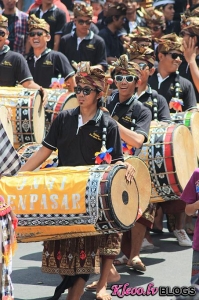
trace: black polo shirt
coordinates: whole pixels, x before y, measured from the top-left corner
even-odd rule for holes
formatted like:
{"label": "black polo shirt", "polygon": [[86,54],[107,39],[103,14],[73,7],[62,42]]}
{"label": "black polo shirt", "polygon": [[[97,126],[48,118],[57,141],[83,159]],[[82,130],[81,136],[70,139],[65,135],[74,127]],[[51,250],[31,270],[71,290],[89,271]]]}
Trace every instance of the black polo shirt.
{"label": "black polo shirt", "polygon": [[105,44],[102,38],[90,31],[87,37],[85,37],[80,43],[78,47],[77,36],[75,32],[72,34],[68,34],[62,37],[60,43],[60,52],[62,52],[68,59],[71,64],[72,59],[73,60],[78,63],[78,62],[83,61],[90,61],[90,65],[95,65],[99,64],[103,66],[107,67],[106,54],[106,49]]}
{"label": "black polo shirt", "polygon": [[110,31],[108,27],[106,27],[101,30],[100,30],[98,35],[104,39],[106,47],[106,51],[107,57],[114,57],[118,58],[124,53],[124,49],[121,41],[119,37],[118,36],[118,32],[114,33],[111,31]]}
{"label": "black polo shirt", "polygon": [[33,80],[33,78],[28,67],[27,61],[25,59],[21,54],[10,50],[9,46],[4,46],[2,51],[0,51],[0,86],[15,86],[17,82],[21,84],[26,81],[31,80]]}
{"label": "black polo shirt", "polygon": [[[50,130],[48,134],[42,143],[46,147],[52,150],[58,149],[59,165],[62,166],[67,166],[90,165],[95,164],[95,153],[100,152],[102,144],[102,130],[104,126],[104,114],[99,108],[93,119],[89,121],[78,129],[78,117],[80,113],[79,107],[71,110],[67,110],[60,112],[60,113],[52,124]],[[121,146],[121,141],[117,124],[111,117],[106,114],[107,126],[107,136],[106,149],[113,147],[113,151],[111,153],[113,163],[119,160],[123,160],[123,156]]]}
{"label": "black polo shirt", "polygon": [[[157,69],[149,79],[149,83],[151,87],[166,98],[168,104],[168,106],[173,96],[174,98],[175,96],[175,88],[174,90],[175,83],[176,73],[174,73],[170,74],[161,84],[159,88],[158,85]],[[192,83],[188,80],[180,76],[179,77],[180,90],[179,93],[179,98],[183,100],[184,106],[183,104],[182,109],[183,111],[190,110],[196,108],[197,108],[197,104],[194,89]],[[171,109],[170,108],[170,112],[175,112],[175,110]]]}
{"label": "black polo shirt", "polygon": [[[50,9],[43,14],[42,19],[43,19],[50,25],[50,29],[51,39],[47,44],[48,48],[49,48],[53,49],[54,45],[54,35],[57,34],[61,35],[62,33],[62,29],[64,25],[66,22],[66,16],[65,12],[60,9],[55,5],[53,5]],[[40,18],[40,14],[42,10],[42,9],[41,5],[40,7],[34,9],[29,12],[29,15],[34,14],[36,15],[36,17]]]}
{"label": "black polo shirt", "polygon": [[[73,21],[71,21],[67,23],[63,26],[62,31],[62,36],[67,35],[65,34],[73,33],[71,32],[75,31],[76,26],[75,25]],[[90,28],[91,32],[92,30],[94,34],[98,34],[99,32],[99,30],[97,26],[93,23],[91,23]]]}
{"label": "black polo shirt", "polygon": [[158,91],[152,90],[151,90],[149,86],[148,89],[137,98],[140,102],[144,104],[147,108],[149,108],[152,114],[152,120],[154,120],[154,108],[153,110],[154,105],[153,101],[155,97],[157,100],[157,120],[169,123],[171,122],[170,113],[168,105],[166,99],[161,95],[156,92]]}
{"label": "black polo shirt", "polygon": [[41,55],[39,59],[35,62],[34,58],[34,54],[31,54],[27,59],[28,65],[33,77],[34,81],[38,84],[45,88],[49,88],[51,84],[51,78],[56,77],[54,78],[58,78],[58,75],[60,75],[66,79],[74,75],[75,73],[67,58],[61,53],[47,48]]}
{"label": "black polo shirt", "polygon": [[[184,59],[181,64],[179,68],[179,74],[183,77],[189,80],[193,85],[194,89],[197,102],[198,104],[199,102],[199,93],[193,81],[189,66],[185,59]],[[197,55],[196,59],[196,63],[199,69],[199,55]]]}
{"label": "black polo shirt", "polygon": [[120,118],[119,116],[118,122],[126,128],[131,130],[133,118],[134,120],[135,118],[135,124],[134,131],[137,133],[142,134],[145,138],[144,142],[147,142],[149,129],[150,127],[150,123],[152,119],[151,111],[146,107],[139,101],[137,101],[135,105],[132,107],[131,105],[132,101],[132,97],[121,103],[119,101],[119,93],[117,90],[111,97],[110,101],[107,105],[107,109],[108,109],[112,117],[113,117],[119,113],[119,111],[124,109],[124,106],[128,108],[124,112]]}

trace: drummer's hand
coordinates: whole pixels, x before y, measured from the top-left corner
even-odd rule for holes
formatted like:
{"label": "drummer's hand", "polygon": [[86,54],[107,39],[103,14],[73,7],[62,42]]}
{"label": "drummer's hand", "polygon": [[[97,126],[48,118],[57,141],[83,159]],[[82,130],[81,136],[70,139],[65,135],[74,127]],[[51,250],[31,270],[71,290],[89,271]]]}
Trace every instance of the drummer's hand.
{"label": "drummer's hand", "polygon": [[184,53],[183,53],[186,60],[188,64],[193,63],[191,62],[195,62],[196,57],[197,53],[196,54],[197,50],[198,47],[195,46],[197,41],[197,37],[193,37],[193,38],[190,37],[187,43],[184,39],[183,41]]}
{"label": "drummer's hand", "polygon": [[44,107],[47,105],[48,99],[48,94],[46,90],[42,87],[40,87],[40,91],[42,96],[42,103]]}
{"label": "drummer's hand", "polygon": [[124,164],[127,170],[126,171],[126,175],[125,173],[126,180],[130,183],[132,182],[135,172],[135,168],[129,163],[128,162],[124,162]]}

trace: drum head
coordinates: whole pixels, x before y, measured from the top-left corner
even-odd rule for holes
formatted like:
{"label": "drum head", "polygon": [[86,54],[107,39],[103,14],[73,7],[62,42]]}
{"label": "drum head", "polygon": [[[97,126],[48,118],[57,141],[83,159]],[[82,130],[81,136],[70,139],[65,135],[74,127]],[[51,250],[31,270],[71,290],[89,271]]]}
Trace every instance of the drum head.
{"label": "drum head", "polygon": [[35,98],[33,102],[34,107],[33,112],[33,128],[34,132],[35,142],[40,143],[41,143],[44,137],[45,123],[45,115],[44,108],[42,104],[42,101],[41,96],[39,91],[37,91],[35,95]]}
{"label": "drum head", "polygon": [[177,125],[173,132],[173,154],[176,171],[176,175],[178,179],[181,186],[182,190],[184,189],[191,176],[193,172],[197,167],[198,166],[196,152],[194,146],[193,138],[191,133],[187,127],[183,125]]}
{"label": "drum head", "polygon": [[199,160],[199,112],[192,112],[191,119],[191,131],[193,138],[193,140],[196,152],[197,157]]}
{"label": "drum head", "polygon": [[65,100],[61,109],[62,110],[66,110],[76,108],[78,106],[79,106],[76,95],[75,93],[71,93],[69,92],[66,96]]}
{"label": "drum head", "polygon": [[142,213],[145,211],[149,203],[151,194],[151,179],[148,167],[147,166],[139,157],[131,156],[129,156],[125,158],[125,162],[127,162],[131,164],[135,169],[135,173],[134,178],[136,182],[138,190],[139,196],[139,209],[140,207]]}
{"label": "drum head", "polygon": [[130,229],[136,220],[138,213],[139,205],[139,201],[138,188],[134,179],[130,184],[126,182],[125,177],[126,169],[121,168],[116,170],[114,174],[108,174],[112,177],[111,179],[111,183],[110,198],[108,202],[111,207],[111,213],[118,224],[122,229],[126,230]]}
{"label": "drum head", "polygon": [[7,108],[5,106],[1,105],[0,108],[0,119],[4,128],[11,143],[13,146],[14,139],[13,135],[13,131],[11,119],[9,121],[9,112]]}

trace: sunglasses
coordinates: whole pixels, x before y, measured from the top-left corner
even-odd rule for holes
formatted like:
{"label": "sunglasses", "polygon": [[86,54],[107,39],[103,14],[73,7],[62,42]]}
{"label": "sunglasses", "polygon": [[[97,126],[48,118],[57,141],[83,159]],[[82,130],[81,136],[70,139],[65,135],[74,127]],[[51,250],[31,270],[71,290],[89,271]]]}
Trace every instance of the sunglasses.
{"label": "sunglasses", "polygon": [[4,31],[0,31],[0,35],[1,37],[5,37],[5,33],[6,34]]}
{"label": "sunglasses", "polygon": [[89,25],[93,22],[90,20],[86,20],[86,21],[81,19],[77,19],[78,24],[80,25],[87,24],[85,25]]}
{"label": "sunglasses", "polygon": [[181,32],[180,32],[179,36],[182,37],[186,36],[187,35],[191,37],[195,37],[196,35],[188,33],[190,32],[185,32],[183,31]]}
{"label": "sunglasses", "polygon": [[131,75],[116,75],[115,78],[116,83],[117,82],[121,82],[125,79],[128,83],[130,83],[134,81],[136,81],[136,77]]}
{"label": "sunglasses", "polygon": [[97,91],[98,90],[87,87],[81,88],[83,87],[78,86],[73,88],[75,89],[74,90],[76,94],[81,94],[79,93],[83,92],[83,95],[87,96],[88,94],[89,96],[92,91],[96,91],[97,93]]}
{"label": "sunglasses", "polygon": [[155,32],[160,31],[158,30],[162,27],[160,26],[156,26],[152,27],[149,29]]}
{"label": "sunglasses", "polygon": [[41,36],[45,33],[42,32],[29,32],[29,36],[32,37],[36,36],[36,35],[40,37]]}
{"label": "sunglasses", "polygon": [[184,58],[183,54],[173,53],[166,53],[170,55],[172,59],[177,59],[179,57],[180,60],[183,60]]}
{"label": "sunglasses", "polygon": [[138,63],[139,66],[141,70],[144,70],[149,66],[145,63]]}

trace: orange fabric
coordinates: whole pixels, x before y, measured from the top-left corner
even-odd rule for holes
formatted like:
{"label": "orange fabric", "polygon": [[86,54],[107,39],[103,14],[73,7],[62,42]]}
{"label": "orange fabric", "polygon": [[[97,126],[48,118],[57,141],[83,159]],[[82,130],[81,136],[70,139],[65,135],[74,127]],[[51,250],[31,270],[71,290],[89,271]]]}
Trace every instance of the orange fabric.
{"label": "orange fabric", "polygon": [[[66,13],[66,21],[69,22],[70,22],[70,16],[67,8],[63,3],[62,4],[60,0],[54,0],[54,3],[55,5]],[[43,0],[35,0],[35,3],[30,6],[27,12],[28,14],[32,9],[36,8],[41,5],[42,1]]]}

